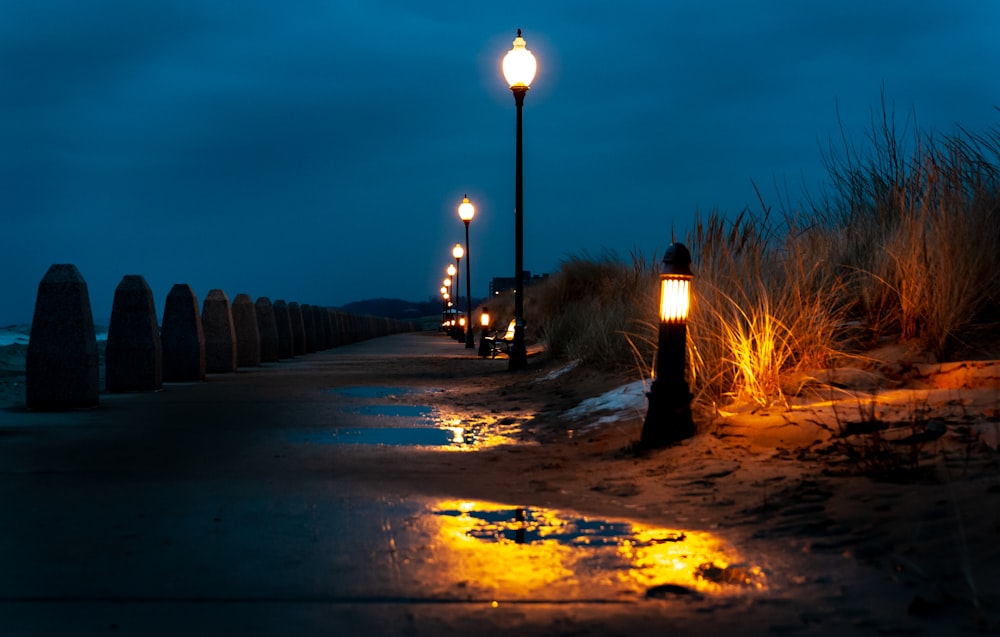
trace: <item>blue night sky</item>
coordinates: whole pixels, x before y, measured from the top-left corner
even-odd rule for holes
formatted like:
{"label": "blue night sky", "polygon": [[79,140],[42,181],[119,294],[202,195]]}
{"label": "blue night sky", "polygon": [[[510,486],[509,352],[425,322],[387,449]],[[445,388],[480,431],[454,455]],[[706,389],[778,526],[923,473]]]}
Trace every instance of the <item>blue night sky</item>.
{"label": "blue night sky", "polygon": [[825,183],[822,150],[840,139],[838,114],[851,141],[861,146],[883,90],[899,121],[937,132],[982,131],[1000,123],[1000,3],[993,0],[839,2],[660,0],[486,3],[388,0],[303,0],[292,3],[202,0],[17,0],[0,4],[0,271],[0,324],[30,321],[38,282],[52,263],[75,263],[88,283],[95,320],[107,320],[115,287],[125,274],[143,274],[154,292],[158,313],[173,283],[190,283],[201,302],[210,288],[326,306],[382,296],[422,301],[437,293],[453,244],[465,236],[455,209],[466,192],[478,209],[470,231],[474,297],[485,295],[491,276],[513,276],[514,102],[500,71],[500,62],[519,27],[540,67],[524,106],[525,200],[525,268],[535,273],[555,271],[563,258],[582,253],[661,254],[673,227],[682,237],[697,211],[756,209],[755,182],[775,208],[786,186],[793,200]]}

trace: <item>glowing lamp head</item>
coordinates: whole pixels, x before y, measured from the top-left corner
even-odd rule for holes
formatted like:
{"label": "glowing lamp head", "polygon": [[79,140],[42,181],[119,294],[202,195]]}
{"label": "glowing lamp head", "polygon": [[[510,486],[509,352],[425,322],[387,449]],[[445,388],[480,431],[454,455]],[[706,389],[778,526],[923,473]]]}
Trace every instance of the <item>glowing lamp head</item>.
{"label": "glowing lamp head", "polygon": [[483,328],[487,328],[490,324],[490,316],[488,312],[488,309],[484,307],[481,313],[480,319],[480,323]]}
{"label": "glowing lamp head", "polygon": [[448,292],[448,288],[444,286],[443,285],[440,289],[440,293],[446,298],[448,298],[446,296]]}
{"label": "glowing lamp head", "polygon": [[462,315],[459,319],[459,325],[464,328],[466,324],[466,318],[463,316]]}
{"label": "glowing lamp head", "polygon": [[466,195],[463,199],[458,208],[458,212],[460,217],[463,222],[467,223],[471,221],[475,214],[475,208]]}
{"label": "glowing lamp head", "polygon": [[693,275],[690,268],[691,260],[690,253],[682,243],[673,243],[666,250],[663,260],[664,268],[660,276],[660,323],[686,323],[690,307],[690,286]]}
{"label": "glowing lamp head", "polygon": [[447,273],[449,277],[453,277],[457,273],[457,269],[455,265],[453,264],[449,264],[446,269],[446,273]]}
{"label": "glowing lamp head", "polygon": [[502,69],[506,80],[512,89],[517,88],[527,89],[534,78],[537,68],[536,60],[530,51],[526,49],[526,44],[521,34],[521,30],[518,28],[517,35],[513,42],[513,47],[504,57],[502,63]]}
{"label": "glowing lamp head", "polygon": [[451,284],[452,286],[452,281],[450,277],[448,277],[443,280],[443,285],[446,287],[450,288]]}
{"label": "glowing lamp head", "polygon": [[452,253],[455,259],[459,260],[464,257],[465,252],[463,247],[460,243],[456,243],[452,251]]}

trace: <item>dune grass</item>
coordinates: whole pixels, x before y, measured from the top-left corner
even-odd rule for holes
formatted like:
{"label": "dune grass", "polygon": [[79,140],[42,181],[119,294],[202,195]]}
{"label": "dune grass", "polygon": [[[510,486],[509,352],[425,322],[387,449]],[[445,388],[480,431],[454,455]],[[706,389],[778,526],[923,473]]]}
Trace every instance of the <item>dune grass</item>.
{"label": "dune grass", "polygon": [[[884,107],[881,119],[873,121],[864,152],[846,143],[841,151],[824,155],[831,181],[818,197],[809,197],[805,208],[774,213],[762,200],[759,214],[747,209],[732,217],[717,211],[696,218],[684,241],[693,255],[695,276],[689,328],[689,374],[695,397],[709,403],[737,399],[765,406],[784,400],[784,381],[790,374],[832,366],[841,358],[877,346],[888,338],[910,341],[942,360],[971,351],[995,329],[1000,312],[1000,129],[977,135],[963,130],[951,135],[900,134]],[[616,372],[635,370],[648,379],[655,361],[658,258],[632,254],[628,261],[607,253],[597,257],[582,255],[566,259],[556,274],[526,289],[527,339],[545,342],[548,354]],[[510,294],[490,301],[496,324],[506,324],[513,312]]]}

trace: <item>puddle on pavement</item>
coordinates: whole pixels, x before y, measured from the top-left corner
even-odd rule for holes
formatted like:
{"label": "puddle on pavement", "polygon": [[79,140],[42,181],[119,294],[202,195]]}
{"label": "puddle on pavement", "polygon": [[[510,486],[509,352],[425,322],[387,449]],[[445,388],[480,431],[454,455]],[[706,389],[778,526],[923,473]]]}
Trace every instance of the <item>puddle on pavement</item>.
{"label": "puddle on pavement", "polygon": [[745,562],[736,550],[718,536],[702,531],[658,528],[624,520],[601,520],[544,508],[521,508],[481,502],[445,501],[430,509],[440,525],[437,536],[441,551],[435,551],[435,556],[447,555],[439,567],[456,570],[461,580],[495,593],[517,591],[516,597],[541,599],[576,598],[581,596],[671,598],[742,594],[766,590],[766,576],[760,567]]}
{"label": "puddle on pavement", "polygon": [[312,433],[296,435],[295,441],[316,444],[351,445],[416,446],[445,447],[476,447],[479,442],[474,434],[466,433],[462,428],[430,427],[371,427],[369,428],[337,428]]}
{"label": "puddle on pavement", "polygon": [[343,445],[402,446],[427,447],[448,450],[468,451],[515,442],[514,437],[519,429],[517,424],[500,424],[497,418],[445,415],[429,405],[372,403],[363,401],[395,398],[438,390],[407,387],[373,386],[334,387],[330,392],[349,398],[358,399],[340,407],[339,411],[347,416],[347,420],[359,426],[334,426],[330,428],[296,432],[291,435],[292,443]]}
{"label": "puddle on pavement", "polygon": [[334,388],[330,390],[331,393],[356,398],[388,398],[388,397],[409,395],[426,391],[421,389],[409,387],[375,386],[348,386]]}
{"label": "puddle on pavement", "polygon": [[418,405],[379,405],[364,405],[345,408],[344,412],[378,417],[415,419],[420,421],[433,422],[432,416],[435,411],[430,406]]}

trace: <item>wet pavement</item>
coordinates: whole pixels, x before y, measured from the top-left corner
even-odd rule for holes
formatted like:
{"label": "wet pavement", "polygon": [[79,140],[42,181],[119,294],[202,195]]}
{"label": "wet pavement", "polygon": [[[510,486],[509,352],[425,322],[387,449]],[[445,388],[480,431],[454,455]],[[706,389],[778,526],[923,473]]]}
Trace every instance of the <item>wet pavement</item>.
{"label": "wet pavement", "polygon": [[[765,606],[770,577],[753,556],[742,555],[723,536],[697,528],[658,528],[623,519],[602,519],[524,502],[484,501],[398,493],[375,474],[358,476],[342,466],[373,449],[391,449],[403,464],[410,453],[475,453],[492,445],[512,443],[516,427],[489,419],[464,424],[421,401],[436,386],[399,387],[351,383],[352,356],[367,365],[380,356],[395,365],[400,355],[454,355],[454,345],[443,340],[404,334],[196,383],[171,385],[156,394],[103,395],[100,408],[63,413],[0,411],[0,635],[280,635],[470,634],[661,634],[664,630],[712,634],[704,618],[714,610]],[[739,614],[729,613],[729,623],[739,628]]]}

